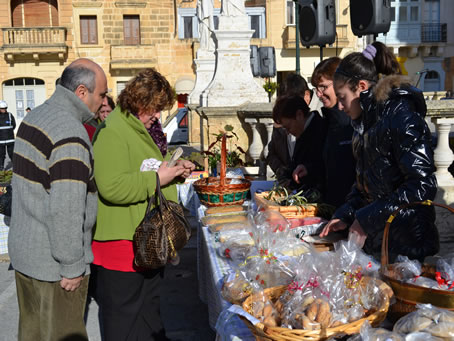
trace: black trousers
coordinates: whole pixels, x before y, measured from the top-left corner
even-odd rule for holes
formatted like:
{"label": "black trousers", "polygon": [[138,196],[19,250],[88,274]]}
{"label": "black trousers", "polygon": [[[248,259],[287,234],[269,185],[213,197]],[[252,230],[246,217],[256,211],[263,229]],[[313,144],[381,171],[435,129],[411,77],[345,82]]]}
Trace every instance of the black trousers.
{"label": "black trousers", "polygon": [[3,170],[4,168],[4,163],[6,155],[6,151],[11,161],[13,157],[14,143],[15,142],[11,143],[5,144],[0,144],[0,170]]}
{"label": "black trousers", "polygon": [[155,341],[167,340],[160,316],[160,284],[163,278],[164,272],[164,268],[140,273],[109,270],[95,264],[96,270],[96,299],[100,309],[100,323],[105,341]]}

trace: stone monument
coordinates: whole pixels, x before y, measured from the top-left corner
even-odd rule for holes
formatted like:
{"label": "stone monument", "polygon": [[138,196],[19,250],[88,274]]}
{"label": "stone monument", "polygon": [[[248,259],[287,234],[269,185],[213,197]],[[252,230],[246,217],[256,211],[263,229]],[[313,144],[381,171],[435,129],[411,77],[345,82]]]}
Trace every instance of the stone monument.
{"label": "stone monument", "polygon": [[249,29],[248,18],[244,5],[244,0],[222,0],[221,14],[219,18],[219,29],[214,32],[217,44],[216,49],[216,67],[213,79],[206,89],[202,92],[202,103],[203,107],[233,107],[241,105],[247,102],[258,103],[264,103],[268,102],[268,97],[266,91],[255,81],[251,71],[250,60],[250,40],[254,31]]}
{"label": "stone monument", "polygon": [[201,104],[201,94],[207,87],[213,78],[215,67],[215,45],[213,36],[214,26],[213,9],[214,7],[213,0],[198,0],[197,7],[198,29],[200,40],[200,46],[196,55],[197,57],[194,61],[196,68],[196,81],[193,89],[189,96],[189,104],[200,106]]}

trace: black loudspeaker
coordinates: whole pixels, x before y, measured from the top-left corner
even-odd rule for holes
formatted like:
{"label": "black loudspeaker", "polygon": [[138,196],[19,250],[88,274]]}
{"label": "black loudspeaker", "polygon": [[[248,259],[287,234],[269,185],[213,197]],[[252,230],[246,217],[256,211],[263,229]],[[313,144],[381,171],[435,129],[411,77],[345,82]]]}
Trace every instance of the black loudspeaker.
{"label": "black loudspeaker", "polygon": [[259,50],[260,66],[260,76],[263,77],[274,77],[276,74],[276,64],[275,51],[274,47],[261,47],[257,50]]}
{"label": "black loudspeaker", "polygon": [[299,14],[299,20],[300,40],[302,45],[307,47],[317,45],[322,47],[328,44],[329,45],[334,43],[336,34],[335,4],[335,0],[298,0]]}
{"label": "black loudspeaker", "polygon": [[391,20],[391,0],[350,0],[350,10],[351,26],[353,34],[359,37],[370,34],[377,35],[380,33],[386,33],[389,31]]}
{"label": "black loudspeaker", "polygon": [[260,63],[258,53],[258,46],[256,45],[251,45],[250,48],[250,58],[251,70],[254,77],[259,77],[260,75]]}

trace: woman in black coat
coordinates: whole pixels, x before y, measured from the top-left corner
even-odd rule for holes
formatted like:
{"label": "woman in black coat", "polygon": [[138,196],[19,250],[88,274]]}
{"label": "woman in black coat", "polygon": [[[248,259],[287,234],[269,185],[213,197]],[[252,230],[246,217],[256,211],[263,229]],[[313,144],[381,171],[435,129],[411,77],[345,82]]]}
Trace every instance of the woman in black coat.
{"label": "woman in black coat", "polygon": [[[424,119],[426,112],[426,105],[421,91],[411,86],[409,79],[399,75],[393,75],[382,78],[379,82],[374,62],[360,53],[351,53],[340,63],[334,78],[334,85],[339,102],[339,107],[351,117],[354,126],[353,151],[357,161],[356,172],[356,183],[345,204],[336,211],[333,218],[321,233],[322,237],[333,231],[348,229],[365,242],[364,250],[379,259],[385,224],[391,213],[403,204],[435,199],[437,188],[430,131]],[[425,257],[437,253],[439,249],[439,238],[435,223],[435,212],[432,206],[419,205],[403,210],[392,223],[389,239],[389,248],[390,262],[399,254],[423,261]]]}
{"label": "woman in black coat", "polygon": [[314,70],[311,78],[311,82],[315,89],[315,93],[319,98],[323,105],[322,112],[327,131],[322,155],[325,169],[325,189],[324,202],[337,207],[341,206],[345,201],[347,196],[350,191],[355,180],[355,161],[353,155],[351,143],[353,132],[350,118],[343,111],[339,110],[336,96],[333,85],[333,79],[335,71],[341,60],[339,57],[331,57],[320,62]]}

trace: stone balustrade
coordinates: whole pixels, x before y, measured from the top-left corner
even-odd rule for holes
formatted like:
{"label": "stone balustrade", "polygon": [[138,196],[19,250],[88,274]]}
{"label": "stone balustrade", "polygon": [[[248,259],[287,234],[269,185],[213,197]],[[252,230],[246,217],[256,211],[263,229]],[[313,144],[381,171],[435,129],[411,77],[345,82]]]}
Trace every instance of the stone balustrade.
{"label": "stone balustrade", "polygon": [[[433,123],[437,138],[437,145],[434,156],[437,169],[436,176],[440,186],[449,186],[454,184],[452,175],[448,172],[448,168],[454,160],[454,155],[449,146],[449,134],[454,123],[454,100],[434,100],[431,98],[442,98],[443,96],[437,96],[436,93],[424,93],[424,96],[431,99],[426,101],[428,110],[427,115],[428,121]],[[271,138],[273,126],[272,113],[272,103],[265,103],[261,104],[249,104],[240,108],[238,112],[239,117],[252,128],[252,137],[249,147],[248,152],[255,164],[266,158],[268,151],[267,147]]]}
{"label": "stone balustrade", "polygon": [[5,56],[6,60],[12,62],[15,56],[24,55],[32,55],[33,59],[38,60],[40,55],[48,55],[56,54],[60,60],[64,59],[67,52],[66,37],[66,27],[10,27],[8,28],[2,28],[3,34],[3,42],[2,49]]}

